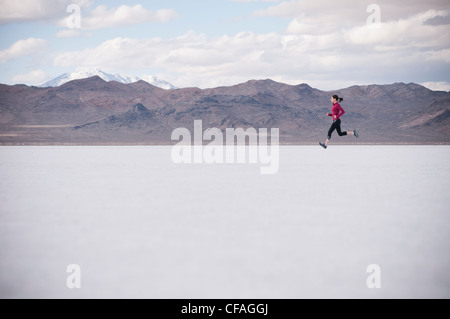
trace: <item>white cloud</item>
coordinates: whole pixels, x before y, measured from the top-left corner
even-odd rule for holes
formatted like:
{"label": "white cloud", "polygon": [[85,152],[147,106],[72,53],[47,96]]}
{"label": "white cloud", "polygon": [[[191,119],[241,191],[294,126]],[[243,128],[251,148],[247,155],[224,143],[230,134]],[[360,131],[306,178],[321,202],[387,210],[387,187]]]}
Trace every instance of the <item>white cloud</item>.
{"label": "white cloud", "polygon": [[424,52],[426,53],[424,57],[426,60],[431,61],[437,61],[441,62],[450,63],[450,49],[445,49],[441,50]]}
{"label": "white cloud", "polygon": [[[238,33],[234,36],[208,37],[191,31],[182,36],[165,40],[157,38],[144,39],[117,38],[104,42],[96,47],[80,51],[66,52],[58,55],[54,61],[56,67],[97,67],[110,70],[126,69],[134,70],[135,74],[152,68],[165,70],[159,76],[179,87],[191,86],[208,87],[228,85],[253,79],[270,78],[289,83],[297,83],[304,81],[311,83],[325,83],[332,88],[341,88],[343,83],[357,83],[368,84],[376,82],[381,78],[394,77],[393,82],[399,80],[411,81],[409,72],[420,69],[425,62],[424,55],[430,54],[422,51],[410,52],[405,57],[405,51],[393,51],[379,52],[371,48],[365,51],[355,50],[347,50],[345,41],[333,42],[340,34],[314,36],[304,35],[256,34],[249,32]],[[398,78],[400,73],[402,78]]]}
{"label": "white cloud", "polygon": [[302,5],[300,1],[283,1],[282,3],[265,9],[261,9],[253,13],[254,16],[263,17],[272,16],[279,17],[294,17],[302,13],[301,9]]}
{"label": "white cloud", "polygon": [[[373,0],[341,0],[337,1],[321,0],[308,1],[298,0],[293,1],[285,1],[267,8],[258,10],[253,13],[253,16],[258,17],[273,17],[292,18],[301,16],[304,17],[313,17],[320,20],[322,22],[326,21],[329,23],[333,23],[347,21],[353,21],[361,16],[366,14],[366,9],[368,4],[373,3]],[[329,18],[333,18],[330,22]]]}
{"label": "white cloud", "polygon": [[345,32],[345,38],[348,42],[356,44],[370,44],[379,46],[380,50],[385,50],[390,46],[396,48],[401,47],[405,48],[410,47],[422,48],[433,47],[446,47],[450,46],[449,25],[428,25],[424,22],[437,17],[446,17],[449,13],[445,11],[431,10],[412,16],[407,19],[401,19],[397,21],[393,21],[370,26],[364,25],[353,28]]}
{"label": "white cloud", "polygon": [[[286,1],[260,12],[260,16],[276,16],[293,18],[284,33],[274,33],[260,34],[249,32],[212,37],[192,32],[170,39],[153,38],[147,39],[117,38],[106,41],[97,46],[77,51],[59,53],[53,63],[60,67],[98,67],[109,70],[128,70],[138,76],[137,72],[147,72],[151,69],[158,69],[161,77],[180,87],[190,86],[209,87],[234,84],[252,79],[269,78],[288,83],[308,82],[322,89],[337,89],[346,85],[404,81],[409,82],[414,81],[421,82],[434,76],[441,78],[450,69],[450,39],[447,20],[449,10],[442,10],[446,5],[443,1],[429,0],[436,5],[436,10],[417,10],[427,7],[422,3],[411,3],[408,7],[405,0],[398,0],[404,9],[384,0],[379,1],[382,9],[382,22],[377,28],[367,27],[367,6],[374,0],[344,0],[335,2],[317,1]],[[119,18],[103,25],[114,24],[128,19]]]}
{"label": "white cloud", "polygon": [[30,73],[26,74],[20,74],[13,77],[12,80],[13,83],[32,85],[39,85],[47,81],[49,78],[48,74],[44,71],[39,69],[37,70],[31,71]]}
{"label": "white cloud", "polygon": [[420,84],[432,90],[437,91],[443,91],[450,92],[450,83],[446,82],[425,82]]}
{"label": "white cloud", "polygon": [[[0,0],[0,24],[20,22],[40,22],[44,21],[53,22],[57,22],[57,25],[63,28],[67,28],[67,20],[70,15],[67,11],[68,5],[75,3],[81,7],[81,28],[90,30],[138,24],[146,22],[168,22],[178,17],[178,15],[173,9],[162,9],[154,11],[147,10],[140,4],[132,6],[123,5],[113,8],[108,8],[104,5],[100,5],[92,9],[93,0],[79,0],[75,1],[71,0]],[[74,32],[66,32],[58,35],[64,37],[70,34],[73,36]]]}
{"label": "white cloud", "polygon": [[230,1],[237,2],[268,2],[272,3],[276,2],[280,2],[282,0],[232,0]]}
{"label": "white cloud", "polygon": [[[108,9],[105,5],[101,5],[86,13],[81,15],[81,28],[85,30],[92,30],[105,28],[118,27],[143,23],[168,22],[178,17],[178,15],[173,9],[161,9],[154,12],[146,9],[141,5],[130,6],[122,5],[116,8]],[[65,27],[67,22],[66,17],[59,22],[59,27]]]}
{"label": "white cloud", "polygon": [[294,18],[300,16],[314,17],[322,22],[326,21],[330,16],[334,19],[330,22],[341,23],[350,21],[353,22],[360,21],[364,23],[370,14],[367,11],[367,7],[371,4],[375,3],[380,6],[382,17],[385,21],[397,20],[402,18],[406,18],[417,13],[432,9],[437,10],[446,10],[450,8],[450,3],[446,0],[432,0],[422,1],[400,0],[393,1],[389,0],[341,0],[337,1],[323,0],[306,1],[302,0],[295,0],[291,1],[284,1],[276,5],[254,12],[252,15],[262,17],[277,17]]}
{"label": "white cloud", "polygon": [[211,38],[190,32],[182,36],[167,40],[155,38],[151,39],[140,39],[118,38],[107,41],[94,48],[81,51],[63,53],[56,57],[54,65],[64,67],[73,67],[83,65],[89,67],[96,67],[112,69],[130,68],[136,70],[144,70],[148,68],[164,68],[167,74],[172,74],[172,78],[177,78],[176,86],[187,86],[191,85],[210,86],[223,83],[223,76],[229,78],[261,76],[265,75],[273,63],[264,60],[263,56],[265,51],[271,52],[282,48],[279,35],[275,34],[261,35],[256,35],[252,33],[240,33],[233,37],[226,36]]}
{"label": "white cloud", "polygon": [[79,29],[65,29],[57,32],[55,35],[56,38],[65,38],[84,37],[88,37],[93,35],[90,33],[81,32]]}
{"label": "white cloud", "polygon": [[8,48],[0,51],[0,64],[6,63],[10,60],[21,57],[34,54],[43,50],[47,47],[47,41],[42,39],[31,38],[24,40],[20,40],[16,42]]}
{"label": "white cloud", "polygon": [[[61,18],[67,15],[66,10],[67,6],[74,2],[71,0],[19,0],[21,1],[13,0],[0,0],[0,24],[19,22],[26,22],[50,20]],[[89,5],[91,1],[87,0],[77,0],[76,3],[81,7],[85,7]]]}

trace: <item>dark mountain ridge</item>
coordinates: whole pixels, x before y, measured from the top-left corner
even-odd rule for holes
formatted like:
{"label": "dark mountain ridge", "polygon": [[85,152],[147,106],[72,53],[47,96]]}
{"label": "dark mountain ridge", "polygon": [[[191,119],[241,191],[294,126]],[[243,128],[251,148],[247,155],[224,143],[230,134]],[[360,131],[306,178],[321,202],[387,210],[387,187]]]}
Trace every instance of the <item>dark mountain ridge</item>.
{"label": "dark mountain ridge", "polygon": [[91,78],[72,81],[55,88],[40,88],[21,85],[0,85],[0,144],[40,143],[85,143],[92,144],[119,143],[172,144],[171,133],[177,127],[193,128],[193,120],[203,120],[203,128],[216,127],[223,129],[230,127],[280,128],[280,139],[282,143],[296,144],[313,143],[324,138],[330,124],[330,118],[325,115],[331,108],[330,96],[335,93],[345,98],[342,105],[346,112],[343,118],[343,129],[358,129],[362,135],[359,140],[348,138],[335,138],[335,142],[348,143],[450,143],[450,93],[430,90],[415,83],[396,83],[389,85],[374,85],[356,86],[334,91],[321,91],[306,84],[290,85],[268,80],[253,80],[233,86],[207,89],[191,88],[164,90],[143,81],[127,84],[103,81],[98,75]]}

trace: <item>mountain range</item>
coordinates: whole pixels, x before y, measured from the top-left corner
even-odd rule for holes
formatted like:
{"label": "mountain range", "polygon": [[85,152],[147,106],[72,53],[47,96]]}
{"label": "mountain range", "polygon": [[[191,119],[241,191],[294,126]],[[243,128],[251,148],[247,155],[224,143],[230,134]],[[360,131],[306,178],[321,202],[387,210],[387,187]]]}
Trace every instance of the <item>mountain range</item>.
{"label": "mountain range", "polygon": [[433,91],[414,83],[398,83],[387,85],[354,86],[336,91],[322,91],[305,84],[289,85],[268,80],[252,80],[238,85],[208,89],[188,88],[169,90],[161,89],[142,80],[127,84],[112,81],[108,82],[97,76],[89,78],[71,81],[57,87],[31,87],[23,85],[0,85],[0,144],[62,144],[66,143],[87,144],[157,144],[172,145],[171,134],[175,128],[185,127],[193,131],[194,120],[203,120],[203,129],[216,127],[222,130],[229,128],[279,128],[281,144],[304,144],[315,143],[325,139],[331,120],[326,114],[331,108],[330,96],[335,93],[345,98],[341,105],[347,111],[342,120],[342,130],[358,129],[361,138],[333,136],[333,143],[400,143],[433,144],[450,142],[450,92]]}
{"label": "mountain range", "polygon": [[155,86],[165,89],[176,89],[176,87],[170,83],[166,81],[160,79],[155,76],[148,76],[143,79],[134,76],[130,76],[119,74],[109,74],[97,68],[89,71],[77,71],[70,73],[66,73],[55,78],[41,85],[40,87],[57,87],[74,80],[83,79],[95,76],[98,76],[107,82],[114,81],[125,84],[128,84],[143,80]]}

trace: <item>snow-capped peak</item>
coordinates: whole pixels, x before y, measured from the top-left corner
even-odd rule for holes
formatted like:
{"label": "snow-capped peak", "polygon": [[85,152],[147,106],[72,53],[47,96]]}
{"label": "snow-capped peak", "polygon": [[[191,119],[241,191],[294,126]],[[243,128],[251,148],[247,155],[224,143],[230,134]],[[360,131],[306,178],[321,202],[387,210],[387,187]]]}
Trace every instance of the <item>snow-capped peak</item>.
{"label": "snow-capped peak", "polygon": [[141,77],[142,80],[150,84],[167,90],[176,89],[176,87],[172,84],[169,82],[162,80],[157,77],[153,75],[149,76],[145,76]]}
{"label": "snow-capped peak", "polygon": [[[71,81],[81,79],[88,78],[94,76],[98,76],[104,80],[108,82],[115,81],[126,84],[137,82],[137,81],[142,80],[138,77],[119,74],[109,74],[97,68],[89,71],[76,71],[71,73],[67,73],[57,77],[41,85],[41,87],[56,87],[64,84]],[[175,87],[170,83],[159,79],[155,76],[147,76],[142,79],[143,80],[155,86],[160,87],[166,89],[175,89]]]}

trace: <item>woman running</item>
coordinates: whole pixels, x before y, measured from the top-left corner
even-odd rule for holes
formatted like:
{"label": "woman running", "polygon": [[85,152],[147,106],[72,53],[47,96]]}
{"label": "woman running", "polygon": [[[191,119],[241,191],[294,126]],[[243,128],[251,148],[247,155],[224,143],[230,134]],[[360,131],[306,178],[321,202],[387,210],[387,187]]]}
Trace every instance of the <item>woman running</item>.
{"label": "woman running", "polygon": [[333,133],[336,129],[339,135],[340,136],[353,135],[358,138],[359,136],[356,130],[343,132],[341,130],[341,121],[340,117],[345,114],[345,113],[344,109],[340,106],[339,102],[343,102],[343,98],[339,98],[338,95],[333,95],[331,99],[331,101],[333,104],[332,109],[332,113],[327,112],[327,116],[332,116],[333,122],[328,132],[328,134],[327,139],[325,143],[318,143],[325,149],[327,149],[330,140]]}

